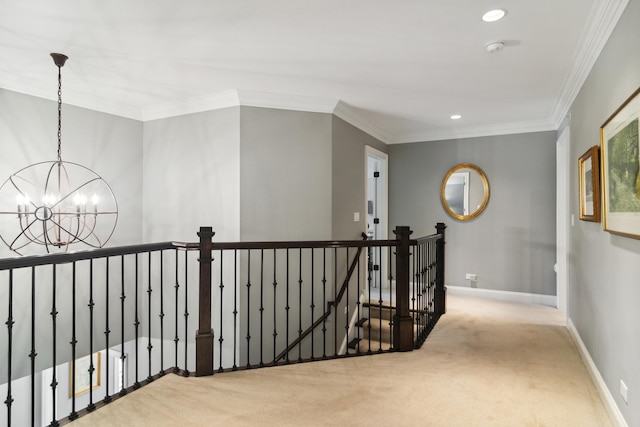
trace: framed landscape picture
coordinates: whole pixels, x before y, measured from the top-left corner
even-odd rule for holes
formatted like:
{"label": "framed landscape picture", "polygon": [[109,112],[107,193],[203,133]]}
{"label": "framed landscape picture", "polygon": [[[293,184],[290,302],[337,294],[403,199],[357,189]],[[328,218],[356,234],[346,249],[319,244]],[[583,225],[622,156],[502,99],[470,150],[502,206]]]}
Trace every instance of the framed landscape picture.
{"label": "framed landscape picture", "polygon": [[640,176],[639,139],[638,135],[640,112],[640,87],[624,102],[600,128],[602,169],[603,211],[603,228],[609,232],[635,238],[640,238]]}
{"label": "framed landscape picture", "polygon": [[579,158],[579,191],[580,213],[580,219],[585,221],[600,222],[601,213],[600,200],[599,149],[597,146],[593,146]]}
{"label": "framed landscape picture", "polygon": [[[101,352],[97,352],[90,355],[88,355],[75,360],[76,375],[75,376],[75,396],[78,396],[88,392],[91,389],[95,389],[100,386],[101,370]],[[70,398],[74,396],[73,390],[74,392],[73,383],[74,379],[73,364],[70,364]],[[88,371],[93,363],[93,375]]]}

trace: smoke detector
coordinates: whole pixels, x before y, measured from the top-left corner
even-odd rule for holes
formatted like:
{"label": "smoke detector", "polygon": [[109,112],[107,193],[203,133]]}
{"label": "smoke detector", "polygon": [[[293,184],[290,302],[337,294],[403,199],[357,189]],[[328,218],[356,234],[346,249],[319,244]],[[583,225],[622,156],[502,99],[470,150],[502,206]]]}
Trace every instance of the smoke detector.
{"label": "smoke detector", "polygon": [[499,51],[503,49],[505,45],[504,42],[500,41],[494,41],[496,42],[491,42],[486,45],[486,50],[490,53],[494,53]]}

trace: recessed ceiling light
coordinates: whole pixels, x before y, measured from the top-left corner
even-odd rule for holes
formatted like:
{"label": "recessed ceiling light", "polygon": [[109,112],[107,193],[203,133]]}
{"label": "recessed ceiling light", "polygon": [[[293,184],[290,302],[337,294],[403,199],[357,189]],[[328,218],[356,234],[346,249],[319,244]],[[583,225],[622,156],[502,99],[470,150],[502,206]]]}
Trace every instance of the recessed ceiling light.
{"label": "recessed ceiling light", "polygon": [[453,120],[457,120],[462,118],[462,115],[458,114],[454,114],[449,117]]}
{"label": "recessed ceiling light", "polygon": [[503,18],[506,14],[506,10],[504,9],[495,9],[487,12],[482,16],[482,20],[485,22],[495,22]]}

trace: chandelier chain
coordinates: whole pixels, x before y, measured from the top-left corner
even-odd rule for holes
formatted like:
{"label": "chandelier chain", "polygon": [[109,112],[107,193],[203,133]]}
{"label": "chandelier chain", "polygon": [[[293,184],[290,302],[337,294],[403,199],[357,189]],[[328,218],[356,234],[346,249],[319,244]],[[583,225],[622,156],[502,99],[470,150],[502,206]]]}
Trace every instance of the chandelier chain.
{"label": "chandelier chain", "polygon": [[62,101],[62,89],[61,72],[61,68],[62,67],[58,66],[58,131],[57,135],[58,139],[57,156],[59,163],[61,160],[61,123]]}

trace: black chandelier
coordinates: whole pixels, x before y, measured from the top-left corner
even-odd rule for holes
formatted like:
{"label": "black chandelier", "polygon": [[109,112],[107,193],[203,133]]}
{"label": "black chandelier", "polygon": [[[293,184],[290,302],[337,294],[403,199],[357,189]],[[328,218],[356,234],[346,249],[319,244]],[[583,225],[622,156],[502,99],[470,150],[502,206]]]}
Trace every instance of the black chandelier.
{"label": "black chandelier", "polygon": [[0,239],[13,251],[19,254],[24,254],[29,251],[34,252],[26,247],[31,245],[43,247],[48,254],[54,249],[68,250],[70,245],[80,243],[96,248],[104,246],[113,234],[118,219],[118,208],[116,199],[109,185],[95,172],[84,166],[62,160],[62,88],[61,69],[69,57],[58,53],[52,53],[51,57],[58,68],[58,103],[57,160],[36,163],[21,169],[10,176],[0,187]]}

